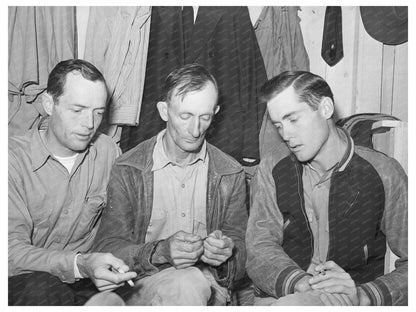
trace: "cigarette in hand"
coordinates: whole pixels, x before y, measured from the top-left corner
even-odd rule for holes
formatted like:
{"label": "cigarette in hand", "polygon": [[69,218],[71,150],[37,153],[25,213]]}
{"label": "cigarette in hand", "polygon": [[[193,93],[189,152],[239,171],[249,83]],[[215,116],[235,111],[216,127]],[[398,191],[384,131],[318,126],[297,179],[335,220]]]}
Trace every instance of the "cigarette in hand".
{"label": "cigarette in hand", "polygon": [[[127,283],[132,287],[134,287],[134,282],[133,284],[132,280],[127,280]],[[126,273],[125,271],[120,268],[116,270],[119,271],[117,272],[124,274],[122,273]]]}

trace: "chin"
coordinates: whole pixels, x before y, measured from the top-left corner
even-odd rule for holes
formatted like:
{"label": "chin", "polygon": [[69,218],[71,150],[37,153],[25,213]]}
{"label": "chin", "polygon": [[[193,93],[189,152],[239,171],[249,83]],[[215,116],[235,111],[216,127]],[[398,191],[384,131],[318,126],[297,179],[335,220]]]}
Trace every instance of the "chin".
{"label": "chin", "polygon": [[295,156],[299,162],[307,162],[312,159],[311,158],[311,157],[308,156],[300,153],[298,154],[294,153]]}
{"label": "chin", "polygon": [[70,149],[75,152],[78,153],[80,153],[87,149],[87,148],[89,144],[89,143],[87,144],[72,144],[72,146],[70,146]]}
{"label": "chin", "polygon": [[184,144],[182,148],[185,151],[189,153],[194,153],[199,152],[199,151],[202,146],[202,144],[198,143],[191,144],[187,143],[189,144]]}

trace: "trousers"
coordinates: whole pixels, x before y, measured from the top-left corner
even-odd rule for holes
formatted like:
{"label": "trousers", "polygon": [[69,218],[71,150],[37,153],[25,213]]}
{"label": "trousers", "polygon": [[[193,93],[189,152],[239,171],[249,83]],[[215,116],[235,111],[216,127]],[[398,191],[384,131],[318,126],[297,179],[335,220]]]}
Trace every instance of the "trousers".
{"label": "trousers", "polygon": [[133,288],[128,289],[129,286],[125,286],[116,291],[125,301],[127,305],[150,306],[195,306],[218,305],[225,305],[230,299],[227,289],[218,285],[214,278],[207,268],[200,268],[192,266],[182,269],[178,269],[171,267],[163,270],[155,274],[136,281]]}
{"label": "trousers", "polygon": [[91,305],[124,305],[123,301],[117,294],[110,292],[101,294],[90,279],[83,279],[71,284],[64,283],[58,278],[46,272],[34,272],[10,277],[8,279],[8,302],[9,306],[68,306]]}
{"label": "trousers", "polygon": [[257,297],[254,298],[254,305],[257,306],[323,306],[324,304],[319,297],[321,292],[319,291],[307,291],[309,292],[299,293],[299,292],[282,297],[277,299],[273,297],[267,297],[263,298]]}

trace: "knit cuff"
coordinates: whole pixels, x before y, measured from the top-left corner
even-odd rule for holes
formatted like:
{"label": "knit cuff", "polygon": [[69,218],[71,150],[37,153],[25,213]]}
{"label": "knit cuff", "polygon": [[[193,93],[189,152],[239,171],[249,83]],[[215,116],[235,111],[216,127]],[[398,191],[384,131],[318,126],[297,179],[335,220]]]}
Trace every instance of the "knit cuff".
{"label": "knit cuff", "polygon": [[392,298],[390,293],[389,290],[385,284],[380,281],[376,280],[371,282],[359,285],[358,287],[362,289],[366,294],[370,300],[370,305],[373,306],[388,306],[392,305]]}
{"label": "knit cuff", "polygon": [[297,282],[301,279],[306,276],[312,276],[312,275],[302,270],[295,266],[290,266],[282,271],[279,275],[276,281],[276,286],[275,286],[277,298],[282,297],[294,293],[294,288]]}

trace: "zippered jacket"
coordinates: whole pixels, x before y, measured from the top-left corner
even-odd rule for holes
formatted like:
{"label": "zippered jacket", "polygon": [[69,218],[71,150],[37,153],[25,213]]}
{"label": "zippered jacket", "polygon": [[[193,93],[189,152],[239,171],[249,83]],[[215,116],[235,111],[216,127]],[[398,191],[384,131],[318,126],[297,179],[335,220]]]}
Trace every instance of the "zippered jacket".
{"label": "zippered jacket", "polygon": [[[350,144],[347,156],[354,150],[352,157],[343,157],[344,161],[336,167],[331,177],[328,203],[329,245],[327,261],[332,260],[350,274],[356,285],[364,290],[370,299],[372,305],[398,305],[407,304],[408,280],[408,256],[407,175],[396,160],[374,150]],[[306,275],[306,271],[311,262],[314,248],[314,240],[305,211],[302,178],[302,166],[294,155],[268,155],[260,164],[252,183],[252,201],[246,237],[247,249],[247,271],[256,286],[257,296],[270,296],[278,298],[293,293],[297,282]],[[384,265],[386,246],[386,240],[393,253],[399,257],[395,264],[395,270],[384,275]]]}
{"label": "zippered jacket", "polygon": [[[94,250],[102,252],[109,252],[124,260],[129,267],[137,272],[139,279],[156,273],[170,265],[155,266],[150,261],[158,241],[144,243],[152,212],[153,202],[153,173],[151,169],[153,165],[152,153],[156,142],[156,136],[152,138],[140,144],[117,159],[112,171],[108,187],[108,203],[103,212],[101,224],[96,237]],[[245,241],[245,234],[247,223],[246,194],[245,175],[242,167],[235,160],[207,142],[207,151],[209,158],[207,193],[206,197],[207,201],[207,232],[210,233],[218,229],[233,240],[235,245],[232,256],[224,263],[217,267],[210,268],[220,286],[231,288],[234,281],[243,277],[245,273],[244,265],[246,260]]]}

